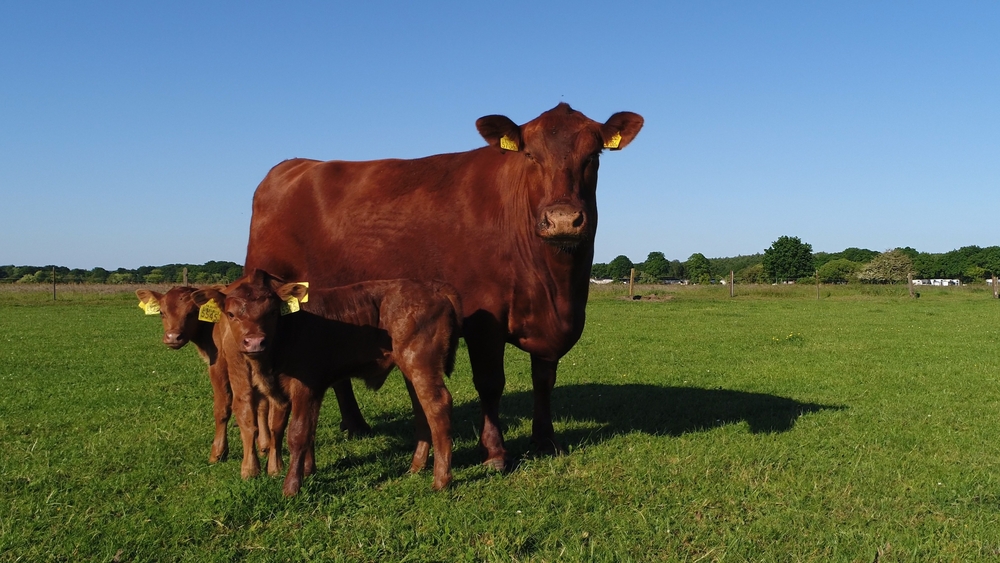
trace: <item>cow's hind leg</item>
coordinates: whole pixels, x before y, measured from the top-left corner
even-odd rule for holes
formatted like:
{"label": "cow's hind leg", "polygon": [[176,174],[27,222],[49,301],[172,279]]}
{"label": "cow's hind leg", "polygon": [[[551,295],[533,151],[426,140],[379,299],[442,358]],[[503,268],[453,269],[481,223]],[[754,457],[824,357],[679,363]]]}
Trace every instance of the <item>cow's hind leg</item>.
{"label": "cow's hind leg", "polygon": [[340,429],[348,431],[348,437],[351,438],[373,435],[372,430],[364,418],[361,412],[354,393],[351,381],[348,377],[336,382],[333,386],[341,415]]}

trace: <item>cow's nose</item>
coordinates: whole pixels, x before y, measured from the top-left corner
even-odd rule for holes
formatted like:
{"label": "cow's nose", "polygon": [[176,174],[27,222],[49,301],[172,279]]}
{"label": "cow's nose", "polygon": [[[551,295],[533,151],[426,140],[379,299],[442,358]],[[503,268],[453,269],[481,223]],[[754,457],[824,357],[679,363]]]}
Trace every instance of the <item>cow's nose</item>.
{"label": "cow's nose", "polygon": [[539,226],[543,236],[560,238],[565,237],[578,237],[583,234],[586,218],[585,214],[577,208],[570,206],[566,206],[560,205],[551,207],[544,212]]}

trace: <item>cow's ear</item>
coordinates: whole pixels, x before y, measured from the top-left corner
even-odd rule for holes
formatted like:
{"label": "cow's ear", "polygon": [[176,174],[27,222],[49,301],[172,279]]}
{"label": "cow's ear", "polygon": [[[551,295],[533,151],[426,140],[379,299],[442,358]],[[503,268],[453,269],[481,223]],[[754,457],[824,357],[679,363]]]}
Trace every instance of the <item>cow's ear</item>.
{"label": "cow's ear", "polygon": [[515,123],[505,116],[501,115],[490,115],[479,118],[476,123],[476,128],[489,145],[508,151],[520,151],[523,147],[520,129]]}
{"label": "cow's ear", "polygon": [[308,301],[308,283],[304,282],[299,282],[295,283],[285,283],[274,290],[282,301],[288,301],[291,297],[301,302],[304,302]]}
{"label": "cow's ear", "polygon": [[611,116],[606,123],[602,126],[601,131],[605,148],[613,150],[621,150],[631,142],[639,132],[644,124],[644,120],[640,115],[630,112],[618,112]]}

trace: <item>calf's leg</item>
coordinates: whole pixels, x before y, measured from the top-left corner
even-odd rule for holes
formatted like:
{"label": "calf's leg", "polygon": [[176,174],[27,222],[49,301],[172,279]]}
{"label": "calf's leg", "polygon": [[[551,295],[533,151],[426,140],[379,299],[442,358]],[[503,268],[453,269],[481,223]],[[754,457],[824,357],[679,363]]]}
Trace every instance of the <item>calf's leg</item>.
{"label": "calf's leg", "polygon": [[233,393],[233,410],[240,429],[241,440],[243,445],[243,460],[241,464],[241,477],[246,479],[260,475],[260,464],[257,454],[255,440],[256,442],[258,432],[255,407],[248,373],[238,365],[231,365],[229,372],[230,385]]}
{"label": "calf's leg", "polygon": [[407,386],[412,398],[415,394],[417,400],[414,408],[417,424],[418,444],[410,471],[418,470],[426,464],[427,450],[427,432],[433,444],[434,452],[434,474],[432,486],[434,490],[440,490],[446,487],[452,479],[451,469],[452,443],[450,428],[450,419],[452,407],[452,399],[443,382],[443,373],[437,373],[432,370],[420,370],[413,372]]}
{"label": "calf's leg", "polygon": [[224,461],[228,458],[228,438],[227,434],[228,424],[232,411],[232,394],[225,362],[219,357],[214,364],[209,365],[209,375],[213,390],[213,408],[215,423],[215,432],[209,459],[209,463]]}
{"label": "calf's leg", "polygon": [[289,465],[283,487],[283,495],[292,496],[299,492],[304,477],[307,453],[313,446],[319,408],[322,398],[322,394],[296,381],[294,385],[290,385],[291,411],[291,419],[288,425],[287,439],[290,454]]}

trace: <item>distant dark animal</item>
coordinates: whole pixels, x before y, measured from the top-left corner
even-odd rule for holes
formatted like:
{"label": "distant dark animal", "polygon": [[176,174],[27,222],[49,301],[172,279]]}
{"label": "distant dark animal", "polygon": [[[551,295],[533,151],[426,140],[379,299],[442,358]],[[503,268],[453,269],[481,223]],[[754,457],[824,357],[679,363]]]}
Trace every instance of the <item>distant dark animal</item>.
{"label": "distant dark animal", "polygon": [[600,155],[605,148],[616,150],[626,147],[643,127],[643,117],[622,111],[600,124],[562,103],[520,127],[503,115],[490,115],[477,120],[476,127],[489,146],[465,152],[438,155],[412,160],[383,160],[355,162],[294,159],[280,163],[269,172],[255,192],[245,268],[249,271],[259,267],[287,280],[309,280],[315,287],[330,287],[376,279],[443,280],[457,289],[462,301],[463,334],[467,342],[475,385],[481,400],[483,424],[480,440],[488,465],[502,469],[508,459],[499,422],[499,402],[505,386],[503,359],[506,342],[530,353],[534,399],[532,442],[542,452],[559,452],[552,427],[551,398],[559,359],[577,342],[583,330],[597,223],[596,190]]}
{"label": "distant dark animal", "polygon": [[[227,357],[242,354],[250,368],[254,385],[271,399],[271,427],[275,445],[269,454],[268,471],[281,466],[281,444],[288,408],[292,409],[288,433],[290,462],[283,489],[285,496],[297,494],[304,476],[315,471],[314,443],[317,421],[324,392],[334,383],[352,377],[364,379],[370,387],[379,388],[395,365],[403,372],[414,409],[417,443],[410,470],[416,472],[425,466],[431,443],[434,448],[433,488],[440,489],[450,483],[452,444],[450,434],[451,397],[444,384],[444,375],[452,371],[460,328],[460,302],[456,291],[446,284],[400,280],[364,282],[334,289],[310,289],[299,283],[288,283],[259,270],[255,271],[228,287],[224,293],[210,288],[193,294],[194,302],[204,305],[214,300],[223,312],[220,324],[225,327],[227,337],[221,344]],[[291,314],[281,315],[283,305]]]}

